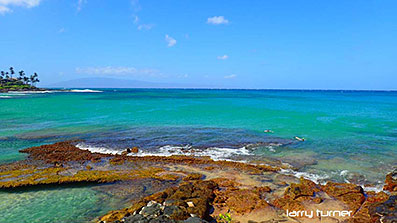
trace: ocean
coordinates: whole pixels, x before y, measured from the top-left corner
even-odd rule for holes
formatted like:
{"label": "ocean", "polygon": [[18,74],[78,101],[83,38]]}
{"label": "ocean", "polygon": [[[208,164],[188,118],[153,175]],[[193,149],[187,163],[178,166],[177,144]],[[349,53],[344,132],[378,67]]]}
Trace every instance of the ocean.
{"label": "ocean", "polygon": [[[385,175],[397,166],[397,92],[375,91],[321,91],[299,90],[214,90],[182,89],[96,89],[94,90],[77,90],[70,92],[52,92],[38,93],[28,92],[0,94],[0,163],[6,163],[26,158],[24,154],[17,153],[20,149],[64,140],[75,139],[84,140],[77,145],[81,148],[99,152],[118,153],[129,147],[137,146],[141,149],[138,155],[161,155],[184,154],[184,148],[195,148],[195,155],[209,156],[214,159],[247,162],[259,160],[276,161],[292,166],[282,172],[305,177],[319,183],[323,183],[329,180],[341,182],[350,182],[362,185],[369,190],[381,189]],[[124,206],[125,201],[96,188],[95,184],[76,187],[37,188],[28,190],[0,191],[0,222],[52,222],[56,219],[61,222],[88,222],[97,216]],[[306,138],[303,142],[295,140],[295,136]]]}

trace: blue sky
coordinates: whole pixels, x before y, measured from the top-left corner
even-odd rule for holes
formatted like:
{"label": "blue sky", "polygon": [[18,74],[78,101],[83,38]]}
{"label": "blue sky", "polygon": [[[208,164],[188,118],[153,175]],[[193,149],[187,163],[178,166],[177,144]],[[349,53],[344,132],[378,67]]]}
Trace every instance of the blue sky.
{"label": "blue sky", "polygon": [[6,69],[11,65],[18,69],[24,69],[27,73],[38,72],[44,85],[61,81],[89,77],[106,77],[170,83],[181,83],[225,87],[250,88],[338,89],[397,89],[397,1],[388,0],[380,1],[312,1],[260,0],[254,1],[218,0],[116,0],[0,0],[0,69]]}

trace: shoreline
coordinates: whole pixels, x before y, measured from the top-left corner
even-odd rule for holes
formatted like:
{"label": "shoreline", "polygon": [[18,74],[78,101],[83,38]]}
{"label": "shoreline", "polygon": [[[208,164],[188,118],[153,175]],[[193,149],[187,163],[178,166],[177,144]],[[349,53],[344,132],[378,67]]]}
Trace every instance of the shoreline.
{"label": "shoreline", "polygon": [[[7,188],[30,187],[36,185],[50,185],[82,183],[100,183],[129,182],[144,179],[152,181],[159,181],[161,186],[172,182],[168,188],[160,190],[148,197],[144,196],[132,202],[130,208],[119,210],[115,210],[102,217],[98,222],[115,222],[123,219],[133,223],[139,217],[143,222],[154,216],[145,214],[145,209],[157,212],[156,218],[163,218],[170,222],[184,221],[192,217],[189,221],[204,222],[219,219],[219,214],[229,213],[234,221],[245,222],[259,222],[264,219],[285,222],[293,222],[297,219],[301,222],[316,222],[316,218],[297,218],[290,216],[286,216],[286,211],[303,210],[326,210],[332,207],[336,210],[347,211],[354,213],[350,218],[340,217],[335,219],[347,222],[375,222],[372,218],[380,219],[378,211],[373,211],[374,207],[379,207],[389,200],[395,201],[395,195],[397,191],[397,180],[394,173],[389,174],[386,178],[385,190],[380,192],[364,191],[362,187],[354,184],[328,182],[324,185],[317,184],[309,180],[281,173],[282,166],[272,166],[266,163],[254,164],[229,161],[215,161],[207,157],[200,157],[177,155],[164,157],[156,156],[131,156],[126,152],[120,155],[93,153],[76,147],[76,142],[61,142],[53,144],[25,149],[21,151],[29,155],[28,159],[8,164],[0,165],[0,188]],[[203,200],[198,198],[194,191],[212,195]],[[173,213],[164,214],[164,210],[168,210],[172,207]],[[168,205],[167,201],[176,199],[178,202]],[[392,216],[396,214],[395,209],[385,216]],[[185,190],[192,187],[197,189],[190,189],[190,194]],[[209,210],[214,210],[210,215]],[[331,217],[329,222],[333,222]],[[368,221],[359,221],[364,219]]]}

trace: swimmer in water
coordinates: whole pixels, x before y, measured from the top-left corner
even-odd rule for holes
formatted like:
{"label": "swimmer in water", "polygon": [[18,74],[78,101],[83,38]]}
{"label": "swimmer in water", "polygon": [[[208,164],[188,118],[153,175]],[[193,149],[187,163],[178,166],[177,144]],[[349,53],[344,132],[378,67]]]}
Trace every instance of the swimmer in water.
{"label": "swimmer in water", "polygon": [[299,141],[305,141],[305,138],[301,137],[303,138],[301,138],[297,136],[294,137],[294,138]]}
{"label": "swimmer in water", "polygon": [[268,129],[263,131],[266,133],[274,133],[274,131]]}

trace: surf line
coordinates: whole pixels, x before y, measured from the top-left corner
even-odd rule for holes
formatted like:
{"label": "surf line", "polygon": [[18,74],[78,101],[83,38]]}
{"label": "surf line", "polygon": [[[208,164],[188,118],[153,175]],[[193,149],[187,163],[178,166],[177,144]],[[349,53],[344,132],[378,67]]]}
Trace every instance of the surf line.
{"label": "surf line", "polygon": [[349,211],[329,210],[326,211],[320,210],[317,209],[314,213],[313,209],[312,211],[292,211],[286,210],[286,213],[288,217],[304,217],[311,218],[315,217],[314,214],[315,213],[316,213],[316,217],[338,217],[336,216],[343,217],[350,217],[353,211]]}

